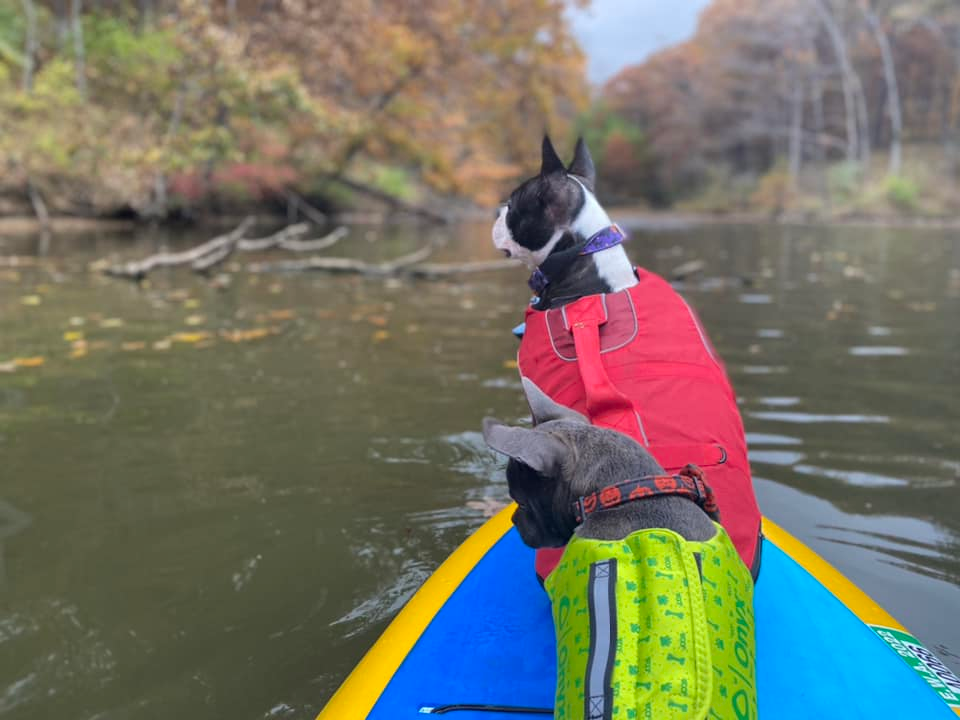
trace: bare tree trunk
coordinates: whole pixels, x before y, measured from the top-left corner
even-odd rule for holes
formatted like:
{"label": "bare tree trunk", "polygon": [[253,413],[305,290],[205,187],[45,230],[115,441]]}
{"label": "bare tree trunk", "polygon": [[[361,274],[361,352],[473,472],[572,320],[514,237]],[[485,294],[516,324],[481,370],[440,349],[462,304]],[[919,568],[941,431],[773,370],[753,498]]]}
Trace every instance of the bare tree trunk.
{"label": "bare tree trunk", "polygon": [[825,161],[826,159],[821,138],[824,132],[823,86],[819,66],[813,72],[811,89],[813,109],[814,135],[816,139],[813,150],[814,154],[814,160],[818,168],[820,189],[822,198],[828,212],[832,210],[832,205]]}
{"label": "bare tree trunk", "polygon": [[857,110],[860,126],[859,132],[861,173],[864,178],[869,171],[872,157],[871,137],[868,110],[865,93],[858,74],[854,73],[852,78]]}
{"label": "bare tree trunk", "polygon": [[85,51],[81,16],[82,12],[82,0],[71,0],[71,29],[73,37],[74,51],[74,58],[76,77],[76,85],[81,98],[85,100],[87,94],[85,64]]}
{"label": "bare tree trunk", "polygon": [[892,175],[898,175],[901,169],[902,149],[902,115],[900,97],[893,55],[888,36],[884,31],[879,19],[866,3],[861,3],[860,8],[875,39],[880,50],[888,96],[888,108],[891,124],[891,134],[890,155],[888,173]]}
{"label": "bare tree trunk", "polygon": [[25,39],[24,64],[22,86],[24,91],[28,93],[32,91],[33,85],[33,78],[37,45],[37,31],[36,12],[33,0],[21,0],[26,20]]}
{"label": "bare tree trunk", "polygon": [[803,85],[798,72],[794,78],[791,106],[791,128],[789,146],[789,188],[792,193],[797,191],[799,183],[799,176],[802,160],[803,138]]}
{"label": "bare tree trunk", "polygon": [[847,160],[852,163],[857,162],[859,149],[858,126],[858,110],[856,105],[854,84],[855,72],[850,62],[846,42],[834,16],[823,0],[811,0],[813,6],[829,35],[841,72],[841,81],[843,93],[846,118],[847,146]]}
{"label": "bare tree trunk", "polygon": [[68,0],[56,0],[54,9],[55,21],[55,29],[56,45],[58,50],[62,50],[67,40],[69,33],[69,10],[67,4]]}

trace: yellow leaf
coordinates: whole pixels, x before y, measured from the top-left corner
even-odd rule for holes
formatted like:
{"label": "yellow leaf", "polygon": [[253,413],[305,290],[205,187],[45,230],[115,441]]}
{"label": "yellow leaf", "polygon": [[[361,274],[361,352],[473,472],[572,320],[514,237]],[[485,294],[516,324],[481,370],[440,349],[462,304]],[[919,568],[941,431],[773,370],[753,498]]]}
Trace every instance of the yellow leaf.
{"label": "yellow leaf", "polygon": [[372,338],[374,342],[382,342],[386,340],[390,337],[390,333],[385,330],[378,330],[374,332]]}
{"label": "yellow leaf", "polygon": [[185,318],[185,324],[189,326],[195,326],[203,324],[206,320],[205,315],[196,314],[195,315],[191,315]]}
{"label": "yellow leaf", "polygon": [[202,332],[179,332],[170,336],[170,341],[174,342],[190,344],[198,343],[211,337],[210,333],[200,331]]}
{"label": "yellow leaf", "polygon": [[72,350],[71,351],[68,356],[71,359],[76,359],[81,358],[87,355],[87,349],[85,345],[81,347],[77,347]]}
{"label": "yellow leaf", "polygon": [[248,330],[233,330],[231,331],[223,330],[219,333],[223,338],[230,342],[236,343],[249,341],[263,338],[275,331],[269,328],[253,328]]}
{"label": "yellow leaf", "polygon": [[385,327],[388,323],[388,319],[381,315],[372,315],[367,318],[367,321],[371,324],[380,327]]}
{"label": "yellow leaf", "polygon": [[63,334],[63,339],[68,342],[74,342],[80,340],[84,338],[83,332],[79,331],[68,331]]}
{"label": "yellow leaf", "polygon": [[518,364],[516,360],[512,359],[503,361],[503,367],[507,369],[514,369],[518,368]]}
{"label": "yellow leaf", "polygon": [[100,328],[113,328],[122,327],[124,323],[123,319],[119,318],[105,318],[100,321]]}
{"label": "yellow leaf", "polygon": [[41,356],[34,356],[30,357],[20,357],[14,358],[13,363],[18,367],[24,367],[28,368],[33,367],[41,367],[45,362],[45,358]]}
{"label": "yellow leaf", "polygon": [[283,309],[279,310],[273,310],[268,313],[269,318],[275,320],[286,320],[291,319],[295,317],[295,311],[291,309]]}
{"label": "yellow leaf", "polygon": [[188,298],[183,301],[183,307],[187,309],[194,309],[199,307],[200,303],[197,299],[193,298]]}
{"label": "yellow leaf", "polygon": [[28,295],[21,298],[21,304],[28,306],[35,306],[39,305],[42,301],[39,295]]}
{"label": "yellow leaf", "polygon": [[135,351],[142,350],[146,348],[146,342],[142,341],[126,341],[121,343],[121,349],[125,351]]}

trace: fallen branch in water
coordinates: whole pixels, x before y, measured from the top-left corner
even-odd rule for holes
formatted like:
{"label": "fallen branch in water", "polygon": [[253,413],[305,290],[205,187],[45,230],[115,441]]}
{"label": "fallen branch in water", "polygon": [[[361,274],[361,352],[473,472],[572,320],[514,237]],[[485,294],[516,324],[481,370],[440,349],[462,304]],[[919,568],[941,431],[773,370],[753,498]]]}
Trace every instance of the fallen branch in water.
{"label": "fallen branch in water", "polygon": [[104,270],[105,274],[115,277],[120,277],[140,281],[150,272],[159,267],[167,267],[193,263],[210,253],[221,252],[224,247],[234,246],[254,223],[254,217],[246,217],[240,225],[228,234],[216,237],[189,250],[176,253],[158,253],[139,261],[131,261],[118,265],[108,265]]}
{"label": "fallen branch in water", "polygon": [[242,237],[253,223],[253,218],[246,218],[237,228],[225,235],[219,236],[188,250],[176,253],[159,253],[138,261],[132,261],[122,264],[112,264],[106,261],[99,261],[91,267],[101,270],[108,275],[140,281],[151,271],[159,267],[168,267],[189,264],[194,272],[205,274],[224,262],[235,252],[256,252],[277,248],[297,253],[318,251],[330,247],[348,234],[348,230],[341,226],[321,238],[306,240],[298,239],[310,230],[309,224],[303,223],[288,226],[277,232],[262,238],[246,239]]}
{"label": "fallen branch in water", "polygon": [[320,271],[332,273],[355,274],[374,277],[405,276],[426,279],[435,279],[457,275],[502,270],[521,267],[516,261],[506,260],[480,261],[461,263],[420,263],[433,252],[434,246],[428,245],[415,252],[390,262],[382,263],[368,263],[350,258],[336,257],[313,257],[302,260],[284,261],[269,263],[254,263],[247,266],[248,271],[257,273],[272,272],[299,272]]}
{"label": "fallen branch in water", "polygon": [[325,271],[335,273],[352,273],[373,276],[387,276],[397,274],[406,268],[428,258],[434,251],[437,245],[429,244],[413,252],[389,262],[379,263],[370,263],[345,257],[312,257],[301,260],[282,261],[269,263],[253,263],[246,266],[249,272],[274,272]]}

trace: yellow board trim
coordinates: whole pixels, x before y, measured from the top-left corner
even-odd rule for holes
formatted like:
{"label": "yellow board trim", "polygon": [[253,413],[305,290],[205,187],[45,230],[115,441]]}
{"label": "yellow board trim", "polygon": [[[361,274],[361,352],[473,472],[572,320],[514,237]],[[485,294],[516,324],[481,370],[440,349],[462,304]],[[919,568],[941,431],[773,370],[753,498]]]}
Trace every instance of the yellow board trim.
{"label": "yellow board trim", "polygon": [[360,720],[366,718],[400,665],[438,612],[471,571],[483,557],[512,527],[511,517],[516,505],[511,504],[489,520],[468,538],[427,580],[411,598],[343,683],[318,716],[316,720]]}
{"label": "yellow board trim", "polygon": [[897,621],[877,603],[819,555],[768,518],[763,517],[762,525],[764,535],[808,572],[833,594],[863,622],[869,625],[879,625],[906,632],[906,628]]}
{"label": "yellow board trim", "polygon": [[[489,520],[468,538],[428,579],[412,597],[358,664],[319,714],[316,720],[362,720],[367,717],[398,668],[431,622],[449,598],[483,557],[512,528],[511,517],[516,505],[511,504]],[[890,628],[904,632],[909,632],[877,603],[819,555],[765,516],[762,521],[764,536],[806,570],[833,594],[865,624]]]}

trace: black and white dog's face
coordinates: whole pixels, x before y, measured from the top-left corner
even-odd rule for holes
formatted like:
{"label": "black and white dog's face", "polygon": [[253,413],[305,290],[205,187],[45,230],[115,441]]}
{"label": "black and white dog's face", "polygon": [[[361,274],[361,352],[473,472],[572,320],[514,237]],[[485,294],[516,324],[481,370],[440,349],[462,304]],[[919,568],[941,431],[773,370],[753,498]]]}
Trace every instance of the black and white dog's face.
{"label": "black and white dog's face", "polygon": [[591,156],[582,138],[577,142],[573,161],[565,167],[553,147],[549,137],[544,136],[542,150],[542,165],[539,175],[529,179],[514,190],[506,204],[500,208],[493,229],[493,244],[508,256],[522,260],[531,270],[540,265],[567,234],[589,237],[610,224],[609,218],[594,196],[595,170]]}

